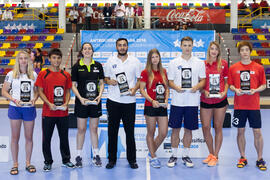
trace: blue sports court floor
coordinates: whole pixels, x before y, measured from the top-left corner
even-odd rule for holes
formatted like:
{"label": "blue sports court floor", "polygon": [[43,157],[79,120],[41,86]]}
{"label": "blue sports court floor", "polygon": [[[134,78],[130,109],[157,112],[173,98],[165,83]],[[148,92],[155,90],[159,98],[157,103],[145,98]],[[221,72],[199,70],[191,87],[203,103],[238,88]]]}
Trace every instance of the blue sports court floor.
{"label": "blue sports court floor", "polygon": [[[87,132],[84,147],[84,167],[80,169],[68,169],[61,167],[61,159],[59,149],[59,143],[56,130],[54,133],[52,147],[54,162],[52,171],[47,173],[43,172],[43,157],[41,149],[41,141],[42,137],[41,128],[41,110],[38,108],[38,117],[36,121],[34,133],[34,145],[32,159],[32,163],[37,167],[37,173],[31,174],[24,170],[25,166],[25,163],[23,128],[21,134],[19,161],[19,175],[15,176],[10,176],[9,171],[12,165],[11,157],[9,163],[0,163],[0,175],[1,179],[10,179],[29,180],[33,179],[38,180],[49,179],[58,180],[81,180],[85,179],[92,180],[120,180],[144,180],[148,179],[157,180],[179,180],[183,179],[188,180],[193,180],[197,179],[204,180],[234,180],[239,179],[252,180],[256,179],[261,180],[265,180],[270,179],[270,165],[268,165],[269,170],[262,172],[255,167],[256,153],[253,143],[253,134],[251,129],[247,128],[246,135],[246,154],[248,159],[248,163],[247,167],[240,169],[236,168],[236,164],[239,157],[236,141],[236,129],[234,128],[224,129],[224,139],[219,158],[219,166],[210,168],[201,163],[202,159],[193,159],[195,164],[195,168],[186,168],[179,162],[177,166],[173,168],[168,168],[166,165],[168,159],[161,159],[162,164],[162,168],[158,169],[150,168],[145,159],[138,159],[139,169],[135,170],[130,169],[126,160],[127,159],[119,159],[115,168],[110,170],[105,169],[106,159],[103,159],[103,166],[99,168],[90,165],[90,148],[89,131]],[[270,160],[270,143],[269,139],[270,133],[270,110],[262,110],[263,129],[262,127],[264,139],[264,158],[269,164]],[[9,120],[7,117],[7,109],[0,109],[1,122],[0,131],[0,136],[5,136],[10,135],[10,129]],[[70,129],[69,134],[70,146],[73,163],[76,153],[76,129]]]}

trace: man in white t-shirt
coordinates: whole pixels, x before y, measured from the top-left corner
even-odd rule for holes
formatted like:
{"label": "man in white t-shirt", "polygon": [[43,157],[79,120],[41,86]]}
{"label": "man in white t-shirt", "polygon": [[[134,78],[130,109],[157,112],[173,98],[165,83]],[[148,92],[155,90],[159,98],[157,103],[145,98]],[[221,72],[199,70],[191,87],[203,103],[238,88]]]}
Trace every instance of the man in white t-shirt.
{"label": "man in white t-shirt", "polygon": [[91,18],[93,14],[93,10],[91,6],[90,8],[90,5],[86,3],[86,7],[83,9],[82,13],[83,13],[85,18],[85,22],[86,30],[91,30]]}
{"label": "man in white t-shirt", "polygon": [[128,29],[133,29],[134,21],[134,9],[131,4],[131,2],[126,9],[126,15],[128,23]]}
{"label": "man in white t-shirt", "polygon": [[109,58],[106,63],[104,68],[105,76],[105,81],[108,85],[108,93],[106,106],[108,115],[108,157],[109,161],[105,168],[111,169],[115,166],[117,158],[117,148],[118,132],[121,118],[123,123],[126,136],[126,146],[127,148],[126,153],[129,164],[132,169],[137,169],[138,167],[136,160],[136,148],[134,134],[134,130],[136,113],[136,98],[135,96],[136,92],[139,88],[139,84],[141,69],[141,65],[140,61],[136,58],[127,54],[128,48],[128,43],[127,39],[123,38],[119,38],[116,42],[116,47],[118,54]]}
{"label": "man in white t-shirt", "polygon": [[184,164],[188,167],[192,167],[194,166],[189,156],[189,151],[192,140],[192,130],[198,129],[198,108],[200,100],[200,94],[199,90],[204,87],[206,75],[205,74],[205,67],[204,62],[196,57],[192,56],[193,40],[191,37],[183,37],[181,43],[182,55],[176,58],[169,63],[168,71],[168,75],[169,85],[172,89],[172,97],[169,121],[169,125],[172,129],[171,141],[172,151],[172,155],[169,160],[167,165],[170,167],[175,167],[177,160],[177,153],[178,147],[180,140],[179,136],[180,130],[182,126],[182,122],[184,121],[184,132],[183,143],[184,147],[182,156],[182,160]]}
{"label": "man in white t-shirt", "polygon": [[114,12],[115,10],[116,22],[116,26],[117,30],[119,28],[119,24],[121,23],[121,27],[123,30],[124,26],[124,21],[125,11],[125,7],[120,0],[117,5],[115,7]]}

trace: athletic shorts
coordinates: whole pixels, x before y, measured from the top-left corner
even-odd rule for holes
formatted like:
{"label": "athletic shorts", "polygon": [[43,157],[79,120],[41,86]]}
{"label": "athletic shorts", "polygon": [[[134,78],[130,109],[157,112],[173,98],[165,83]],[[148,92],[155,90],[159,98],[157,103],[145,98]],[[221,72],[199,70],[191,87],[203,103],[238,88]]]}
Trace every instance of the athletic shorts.
{"label": "athletic shorts", "polygon": [[75,113],[76,117],[83,118],[89,118],[87,117],[94,118],[100,118],[98,117],[102,116],[102,110],[101,108],[102,104],[100,100],[100,103],[97,105],[91,105],[85,106],[80,103],[76,102],[75,103]]}
{"label": "athletic shorts", "polygon": [[9,105],[8,114],[9,119],[14,120],[18,120],[31,121],[35,120],[36,116],[36,108],[34,107],[20,107]]}
{"label": "athletic shorts", "polygon": [[217,108],[222,108],[228,105],[228,101],[227,98],[222,101],[218,103],[213,104],[203,103],[205,102],[200,102],[200,107],[208,109]]}
{"label": "athletic shorts", "polygon": [[244,128],[246,125],[247,120],[248,120],[250,128],[261,128],[261,115],[260,110],[234,110],[234,116],[232,122],[233,126],[237,127],[238,128]]}
{"label": "athletic shorts", "polygon": [[144,111],[144,115],[149,116],[154,116],[152,117],[157,116],[166,116],[168,115],[167,110],[167,108],[159,107],[160,108],[155,108],[151,106],[145,106]]}
{"label": "athletic shorts", "polygon": [[186,107],[175,106],[171,105],[169,120],[169,127],[174,128],[180,128],[182,127],[182,123],[184,120],[184,128],[191,130],[195,130],[198,129],[198,106]]}

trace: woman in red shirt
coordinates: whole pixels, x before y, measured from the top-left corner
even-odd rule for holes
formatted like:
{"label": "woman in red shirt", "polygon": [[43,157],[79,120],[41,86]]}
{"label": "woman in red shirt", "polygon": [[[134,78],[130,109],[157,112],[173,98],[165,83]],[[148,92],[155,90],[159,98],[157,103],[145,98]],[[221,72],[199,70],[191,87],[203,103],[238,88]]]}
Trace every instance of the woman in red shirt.
{"label": "woman in red shirt", "polygon": [[[228,75],[228,65],[226,61],[221,59],[221,50],[219,45],[215,42],[211,42],[208,49],[207,56],[207,60],[205,61],[206,73],[206,84],[201,94],[200,112],[200,116],[202,123],[203,127],[202,127],[205,140],[210,154],[208,156],[203,162],[209,166],[215,166],[218,162],[218,154],[222,144],[223,138],[222,129],[225,115],[228,104],[227,97],[226,98],[228,87],[227,79]],[[214,127],[215,131],[215,143],[213,143],[213,138],[210,131],[211,129],[211,119],[213,118]]]}
{"label": "woman in red shirt", "polygon": [[[166,71],[162,66],[160,54],[157,49],[151,49],[148,54],[146,68],[141,72],[140,89],[142,96],[146,98],[144,111],[147,127],[147,134],[146,138],[149,151],[148,157],[150,161],[151,166],[156,168],[160,168],[161,166],[160,162],[157,158],[156,154],[155,154],[158,148],[161,144],[167,135],[168,128],[168,124],[167,109],[169,92],[168,85],[168,81]],[[156,122],[158,125],[158,136],[154,138],[155,134],[156,126]],[[146,87],[147,91],[144,91]]]}

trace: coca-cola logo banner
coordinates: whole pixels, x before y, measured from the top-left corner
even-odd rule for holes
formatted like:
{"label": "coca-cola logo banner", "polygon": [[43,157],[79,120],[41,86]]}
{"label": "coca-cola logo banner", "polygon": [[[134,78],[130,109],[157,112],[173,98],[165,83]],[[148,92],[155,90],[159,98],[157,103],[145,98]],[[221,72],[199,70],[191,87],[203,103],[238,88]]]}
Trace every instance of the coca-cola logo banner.
{"label": "coca-cola logo banner", "polygon": [[189,21],[194,23],[195,24],[210,24],[208,23],[217,24],[225,24],[226,21],[225,16],[225,10],[223,9],[204,10],[192,9],[153,9],[151,12],[151,16],[160,18],[160,22],[187,22]]}

